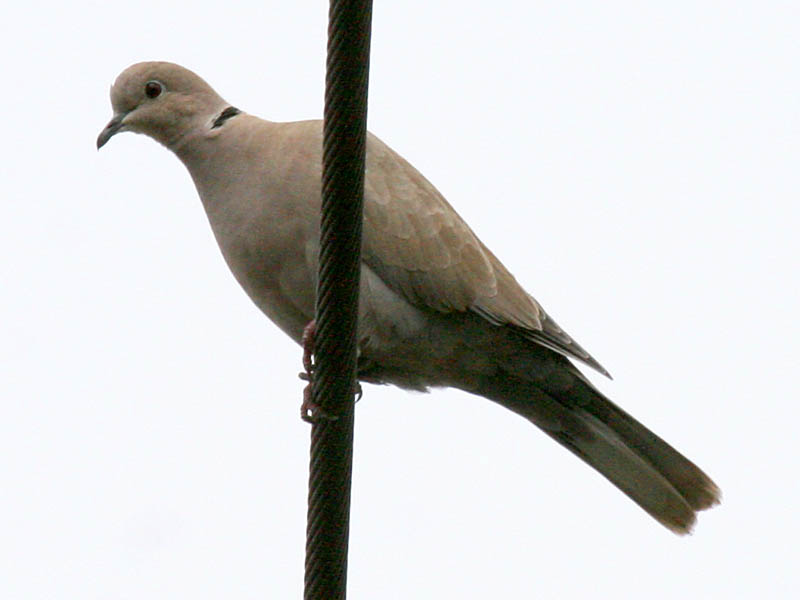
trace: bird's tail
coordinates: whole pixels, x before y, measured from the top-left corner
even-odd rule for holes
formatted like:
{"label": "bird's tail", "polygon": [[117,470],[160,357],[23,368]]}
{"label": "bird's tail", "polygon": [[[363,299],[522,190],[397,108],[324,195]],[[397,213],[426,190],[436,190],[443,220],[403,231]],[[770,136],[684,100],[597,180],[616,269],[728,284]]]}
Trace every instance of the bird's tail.
{"label": "bird's tail", "polygon": [[573,366],[569,371],[572,382],[549,386],[506,375],[488,378],[481,382],[478,393],[527,418],[598,471],[664,526],[679,534],[690,533],[696,519],[696,512],[718,504],[721,491],[708,476],[694,464],[595,389]]}

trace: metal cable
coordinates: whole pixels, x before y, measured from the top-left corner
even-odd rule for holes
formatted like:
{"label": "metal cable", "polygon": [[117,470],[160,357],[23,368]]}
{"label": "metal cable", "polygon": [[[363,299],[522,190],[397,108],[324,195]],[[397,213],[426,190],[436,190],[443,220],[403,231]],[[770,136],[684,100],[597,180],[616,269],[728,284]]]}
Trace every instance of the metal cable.
{"label": "metal cable", "polygon": [[311,438],[304,600],[337,600],[346,598],[346,586],[356,361],[356,336],[362,224],[370,31],[372,0],[330,0],[325,104],[320,264],[314,349],[315,361],[312,401],[321,416],[312,425]]}

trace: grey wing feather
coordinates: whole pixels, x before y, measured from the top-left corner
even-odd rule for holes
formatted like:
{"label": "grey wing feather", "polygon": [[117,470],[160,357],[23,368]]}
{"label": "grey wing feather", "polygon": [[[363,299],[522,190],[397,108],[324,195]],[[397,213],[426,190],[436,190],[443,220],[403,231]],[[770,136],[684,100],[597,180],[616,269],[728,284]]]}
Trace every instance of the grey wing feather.
{"label": "grey wing feather", "polygon": [[533,342],[580,361],[608,376],[608,372],[550,318],[534,298],[529,295],[502,264],[481,242],[434,186],[411,165],[377,138],[371,135],[368,141],[365,186],[363,261],[390,286],[414,304],[442,312],[470,310],[497,325],[511,327]]}

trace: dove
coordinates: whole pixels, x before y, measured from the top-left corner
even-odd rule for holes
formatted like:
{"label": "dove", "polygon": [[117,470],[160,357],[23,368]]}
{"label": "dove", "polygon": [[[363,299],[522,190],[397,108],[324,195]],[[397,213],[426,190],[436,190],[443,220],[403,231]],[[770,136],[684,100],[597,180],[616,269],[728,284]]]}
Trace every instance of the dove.
{"label": "dove", "polygon": [[[574,364],[574,360],[607,375],[607,371],[542,309],[424,176],[371,133],[367,139],[358,335],[358,380],[363,382],[394,385],[419,392],[447,386],[485,397],[527,419],[604,476],[660,523],[679,535],[692,531],[697,512],[719,503],[720,489],[701,469],[603,395]],[[133,64],[119,75],[110,91],[113,117],[97,137],[98,150],[120,131],[147,135],[173,152],[189,171],[222,254],[233,275],[259,309],[298,344],[315,314],[321,194],[322,121],[270,122],[249,114],[229,104],[194,72],[166,61]]]}

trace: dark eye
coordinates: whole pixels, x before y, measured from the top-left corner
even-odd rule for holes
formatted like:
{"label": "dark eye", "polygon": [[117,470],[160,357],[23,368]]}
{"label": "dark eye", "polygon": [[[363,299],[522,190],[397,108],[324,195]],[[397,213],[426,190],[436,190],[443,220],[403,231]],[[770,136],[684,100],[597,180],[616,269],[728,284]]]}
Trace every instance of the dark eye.
{"label": "dark eye", "polygon": [[144,91],[147,97],[152,99],[158,97],[161,93],[163,88],[161,84],[155,81],[148,81],[145,85]]}

